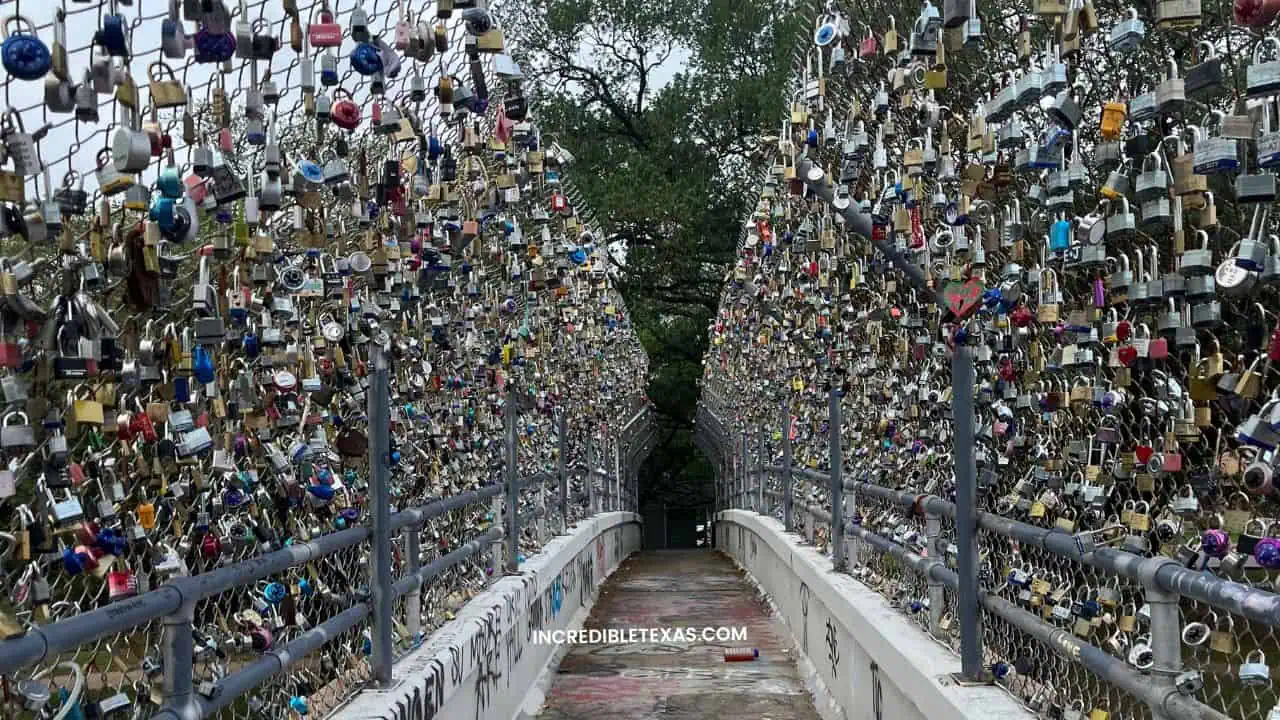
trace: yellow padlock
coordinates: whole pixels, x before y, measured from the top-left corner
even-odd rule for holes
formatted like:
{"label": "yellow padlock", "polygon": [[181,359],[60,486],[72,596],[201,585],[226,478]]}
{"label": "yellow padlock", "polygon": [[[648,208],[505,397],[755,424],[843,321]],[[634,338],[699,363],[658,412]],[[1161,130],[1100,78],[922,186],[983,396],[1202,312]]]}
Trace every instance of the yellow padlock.
{"label": "yellow padlock", "polygon": [[1089,720],[1109,720],[1110,715],[1109,712],[1101,709],[1095,708],[1090,713]]}
{"label": "yellow padlock", "polygon": [[1121,136],[1127,116],[1127,106],[1124,102],[1112,101],[1103,105],[1100,125],[1100,133],[1104,139],[1115,140]]}

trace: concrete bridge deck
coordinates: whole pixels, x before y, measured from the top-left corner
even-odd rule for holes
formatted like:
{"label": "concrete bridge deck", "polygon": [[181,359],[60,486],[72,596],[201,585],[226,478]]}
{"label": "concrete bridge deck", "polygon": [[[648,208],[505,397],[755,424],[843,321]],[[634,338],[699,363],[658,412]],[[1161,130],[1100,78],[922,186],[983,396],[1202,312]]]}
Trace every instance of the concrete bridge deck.
{"label": "concrete bridge deck", "polygon": [[[711,718],[750,718],[754,720],[817,720],[819,716],[802,681],[786,630],[727,556],[712,550],[646,551],[630,557],[607,581],[583,629],[686,628],[699,635],[693,642],[575,645],[564,658],[547,694],[538,720],[636,720],[655,717],[665,720],[705,720]],[[705,627],[746,627],[746,641],[704,642],[700,635]],[[724,647],[750,647],[759,649],[759,658],[749,662],[724,662]]]}

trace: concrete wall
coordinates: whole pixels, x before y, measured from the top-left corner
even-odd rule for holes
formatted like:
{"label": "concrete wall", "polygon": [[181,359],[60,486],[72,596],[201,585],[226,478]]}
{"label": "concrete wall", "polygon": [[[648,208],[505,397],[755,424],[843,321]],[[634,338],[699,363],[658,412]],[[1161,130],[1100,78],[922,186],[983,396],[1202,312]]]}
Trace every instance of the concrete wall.
{"label": "concrete wall", "polygon": [[993,687],[962,688],[952,683],[949,676],[960,671],[960,660],[887,603],[884,598],[846,574],[833,573],[830,559],[798,543],[798,535],[785,535],[780,522],[747,511],[731,510],[717,514],[716,545],[746,570],[770,598],[792,634],[798,649],[805,654],[844,720],[1031,720],[1035,718],[1001,689]]}
{"label": "concrete wall", "polygon": [[642,531],[638,514],[613,511],[580,523],[571,533],[552,540],[540,554],[522,564],[522,574],[505,577],[471,600],[452,620],[429,637],[423,645],[395,664],[392,688],[366,691],[331,716],[336,720],[511,720],[556,650],[555,645],[534,643],[534,631],[565,629],[577,610],[592,602],[599,587],[627,556],[640,549]]}

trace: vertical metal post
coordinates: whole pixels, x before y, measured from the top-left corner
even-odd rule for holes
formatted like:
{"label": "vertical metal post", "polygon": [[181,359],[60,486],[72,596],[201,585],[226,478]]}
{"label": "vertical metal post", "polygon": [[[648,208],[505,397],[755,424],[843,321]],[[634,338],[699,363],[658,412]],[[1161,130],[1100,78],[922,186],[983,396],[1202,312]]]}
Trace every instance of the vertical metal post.
{"label": "vertical metal post", "polygon": [[[943,614],[945,601],[944,592],[944,584],[930,576],[928,580],[929,614],[929,629],[937,637],[941,637],[940,622]],[[927,513],[926,518],[926,534],[928,555],[931,559],[940,560],[944,559],[945,551],[941,536],[941,519],[936,513]]]}
{"label": "vertical metal post", "polygon": [[[420,569],[421,549],[420,545],[421,529],[414,524],[404,528],[402,532],[404,537],[406,560],[406,573],[411,576]],[[412,641],[416,641],[421,633],[421,586],[415,586],[413,590],[406,594],[406,619],[405,624]]]}
{"label": "vertical metal post", "polygon": [[507,531],[504,569],[510,573],[519,573],[518,553],[519,549],[519,521],[518,502],[520,490],[517,464],[518,456],[518,443],[516,431],[516,406],[517,399],[515,385],[511,384],[508,391],[504,416],[505,436],[505,508]]}
{"label": "vertical metal post", "polygon": [[842,471],[841,412],[839,389],[834,387],[830,390],[828,431],[830,467],[831,524],[830,536],[833,547],[833,558],[834,570],[843,571],[846,565],[844,536],[843,532],[844,520]]}
{"label": "vertical metal post", "polygon": [[958,553],[958,584],[957,607],[959,617],[961,648],[961,674],[968,681],[982,680],[982,637],[979,625],[979,605],[977,576],[976,517],[976,465],[973,451],[975,440],[975,423],[973,397],[975,378],[972,350],[963,344],[958,344],[953,354],[952,367],[954,443],[953,454],[957,482],[956,497],[956,541]]}
{"label": "vertical metal post", "polygon": [[765,470],[766,464],[765,441],[765,431],[761,429],[758,433],[757,471],[756,488],[756,511],[763,514],[769,514],[765,501]]}
{"label": "vertical metal post", "polygon": [[613,483],[615,490],[613,508],[614,512],[624,510],[623,505],[622,491],[623,487],[622,478],[622,453],[621,438],[619,437],[614,439],[613,445],[614,449],[614,468]]}
{"label": "vertical metal post", "polygon": [[567,413],[562,409],[559,414],[558,421],[558,455],[559,507],[561,518],[561,532],[566,531],[569,525],[568,504],[567,442]]}
{"label": "vertical metal post", "polygon": [[586,516],[590,516],[595,514],[595,509],[596,495],[594,489],[594,479],[595,475],[594,466],[594,428],[589,426],[587,436],[585,458],[586,471],[585,475],[586,497]]}
{"label": "vertical metal post", "polygon": [[740,450],[741,463],[738,478],[737,507],[746,509],[748,476],[749,472],[748,443],[748,437],[747,433],[744,429],[740,434],[741,441]]}
{"label": "vertical metal post", "polygon": [[371,586],[373,605],[372,667],[375,680],[384,688],[390,684],[392,677],[392,631],[393,627],[392,548],[390,525],[391,490],[390,485],[390,452],[389,364],[387,358],[379,349],[374,349],[371,359],[374,371],[373,383],[368,395],[368,410],[371,433],[369,440],[369,450],[373,512]]}
{"label": "vertical metal post", "polygon": [[188,710],[195,701],[193,673],[194,647],[193,631],[194,615],[194,603],[186,603],[174,614],[163,618],[162,651],[161,655],[163,675],[162,683],[163,705],[174,710],[181,717],[189,717]]}
{"label": "vertical metal post", "polygon": [[793,503],[792,450],[790,431],[791,421],[789,403],[784,403],[782,409],[783,470],[782,476],[783,490],[783,520],[785,532],[794,532]]}
{"label": "vertical metal post", "polygon": [[[1170,558],[1158,556],[1144,561],[1141,575],[1143,580],[1144,600],[1150,610],[1149,627],[1151,648],[1153,653],[1152,682],[1165,685],[1170,693],[1177,692],[1173,687],[1173,678],[1182,672],[1183,667],[1182,643],[1181,639],[1182,627],[1179,609],[1179,598],[1177,594],[1165,591],[1155,581],[1155,575],[1162,565],[1177,562]],[[1152,717],[1156,720],[1170,720],[1161,707],[1151,706]]]}

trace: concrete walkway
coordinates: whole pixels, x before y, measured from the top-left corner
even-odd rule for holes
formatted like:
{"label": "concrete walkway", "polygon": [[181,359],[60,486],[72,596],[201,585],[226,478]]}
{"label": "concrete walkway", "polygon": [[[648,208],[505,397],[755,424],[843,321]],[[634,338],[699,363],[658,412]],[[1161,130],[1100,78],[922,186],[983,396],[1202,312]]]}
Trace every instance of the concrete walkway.
{"label": "concrete walkway", "polygon": [[[629,558],[607,581],[583,629],[671,628],[692,629],[700,635],[702,627],[746,627],[747,641],[674,643],[577,645],[563,659],[538,720],[581,720],[661,718],[665,720],[706,720],[714,718],[749,718],[753,720],[818,720],[819,716],[801,680],[786,631],[726,556],[711,550],[648,551]],[[760,658],[751,662],[724,663],[722,654],[725,647],[758,647]]]}

